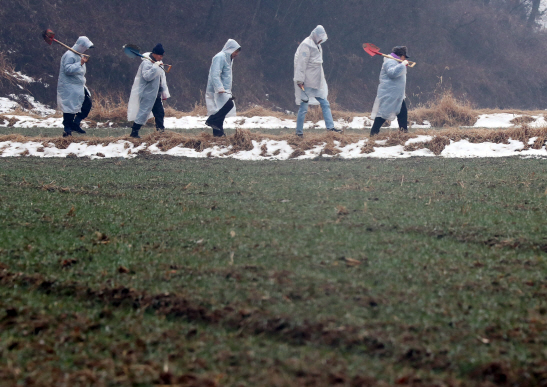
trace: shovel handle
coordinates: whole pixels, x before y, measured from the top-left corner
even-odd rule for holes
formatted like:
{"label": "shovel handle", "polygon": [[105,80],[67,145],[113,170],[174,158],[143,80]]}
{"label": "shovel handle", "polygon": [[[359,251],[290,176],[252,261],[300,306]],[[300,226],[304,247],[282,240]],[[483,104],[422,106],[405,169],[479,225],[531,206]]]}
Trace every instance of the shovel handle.
{"label": "shovel handle", "polygon": [[[390,55],[383,54],[381,53],[377,53],[380,55],[384,57],[392,59],[397,61],[401,63],[403,62],[403,60],[395,58]],[[414,67],[416,64],[416,62],[414,62],[408,61],[408,67]]]}
{"label": "shovel handle", "polygon": [[[172,67],[172,65],[164,64],[161,66],[160,66],[165,72],[167,74],[169,73]],[[144,59],[146,59],[152,62],[153,63],[155,63],[152,59],[137,52],[133,51],[136,55]]]}
{"label": "shovel handle", "polygon": [[80,56],[81,57],[85,57],[89,58],[91,56],[83,54],[78,52],[65,44],[55,39],[52,40],[54,41],[67,49],[72,52]]}

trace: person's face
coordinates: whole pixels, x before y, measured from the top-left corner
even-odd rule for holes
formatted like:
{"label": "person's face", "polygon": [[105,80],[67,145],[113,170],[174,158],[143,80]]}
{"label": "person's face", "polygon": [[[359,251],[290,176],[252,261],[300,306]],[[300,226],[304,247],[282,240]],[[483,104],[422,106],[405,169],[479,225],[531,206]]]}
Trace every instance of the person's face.
{"label": "person's face", "polygon": [[402,55],[400,56],[401,60],[406,60],[407,59],[405,55]]}
{"label": "person's face", "polygon": [[233,59],[239,55],[240,51],[239,49],[235,51],[231,54],[231,59]]}
{"label": "person's face", "polygon": [[152,53],[152,57],[153,57],[155,61],[162,61],[163,57],[163,55],[159,55],[154,53]]}

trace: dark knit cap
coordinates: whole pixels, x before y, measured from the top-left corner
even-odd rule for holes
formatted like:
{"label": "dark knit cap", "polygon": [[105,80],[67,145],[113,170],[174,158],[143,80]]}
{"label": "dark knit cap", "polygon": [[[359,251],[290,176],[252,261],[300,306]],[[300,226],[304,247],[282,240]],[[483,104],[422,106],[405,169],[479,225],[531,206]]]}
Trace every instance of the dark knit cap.
{"label": "dark knit cap", "polygon": [[398,56],[400,57],[404,55],[406,58],[410,58],[410,57],[407,52],[407,47],[405,46],[397,46],[393,48],[392,52]]}
{"label": "dark knit cap", "polygon": [[158,43],[154,48],[151,52],[157,55],[164,55],[165,51],[161,43]]}

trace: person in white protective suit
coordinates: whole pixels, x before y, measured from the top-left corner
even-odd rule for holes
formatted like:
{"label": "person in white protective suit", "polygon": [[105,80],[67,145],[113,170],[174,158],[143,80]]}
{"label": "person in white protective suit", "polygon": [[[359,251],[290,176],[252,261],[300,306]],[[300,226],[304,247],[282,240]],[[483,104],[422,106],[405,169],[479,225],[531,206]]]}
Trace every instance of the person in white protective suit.
{"label": "person in white protective suit", "polygon": [[386,120],[392,121],[397,117],[399,127],[401,131],[408,132],[408,114],[405,100],[406,78],[408,62],[407,46],[395,46],[390,56],[397,59],[403,60],[403,62],[399,62],[390,58],[385,57],[380,74],[380,83],[378,87],[377,96],[374,103],[371,117],[374,121],[370,134],[372,136],[377,135]]}
{"label": "person in white protective suit", "polygon": [[[63,137],[71,136],[73,131],[79,133],[87,133],[80,126],[81,122],[88,116],[92,106],[91,94],[86,86],[86,64],[90,58],[86,56],[80,56],[71,51],[67,51],[62,57],[60,67],[57,90],[57,101],[59,109],[63,112],[63,124],[64,128]],[[93,47],[93,43],[85,36],[80,36],[72,49],[82,54]]]}
{"label": "person in white protective suit", "polygon": [[295,54],[294,63],[294,81],[296,104],[300,106],[297,117],[296,135],[302,137],[304,124],[309,104],[321,106],[327,131],[342,132],[334,128],[334,124],[330,107],[328,100],[328,88],[325,77],[323,67],[323,53],[321,45],[329,38],[323,26],[318,25],[312,32],[299,46]]}
{"label": "person in white protective suit", "polygon": [[153,61],[143,58],[134,81],[128,105],[128,121],[134,121],[130,137],[136,138],[140,138],[139,133],[140,128],[154,115],[156,130],[163,132],[165,128],[164,123],[165,111],[164,113],[163,101],[170,97],[169,91],[166,80],[166,74],[162,67],[163,63],[162,61],[165,50],[161,44],[157,44],[151,53],[142,54]]}
{"label": "person in white protective suit", "polygon": [[234,58],[238,56],[241,50],[241,46],[233,39],[229,39],[222,50],[213,57],[209,73],[205,98],[209,117],[206,121],[205,124],[213,129],[213,135],[217,137],[225,136],[223,126],[225,118],[236,115],[236,109],[233,100],[235,99],[232,94],[232,80],[233,76],[232,72],[233,62]]}

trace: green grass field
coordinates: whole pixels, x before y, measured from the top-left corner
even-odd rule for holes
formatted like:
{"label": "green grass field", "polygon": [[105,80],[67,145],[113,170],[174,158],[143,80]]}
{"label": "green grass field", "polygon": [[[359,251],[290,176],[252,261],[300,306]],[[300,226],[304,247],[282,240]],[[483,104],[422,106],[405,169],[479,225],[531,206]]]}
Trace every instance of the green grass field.
{"label": "green grass field", "polygon": [[547,166],[544,160],[502,159],[461,160],[418,158],[403,160],[335,160],[244,162],[231,159],[191,159],[147,156],[130,160],[42,159],[25,157],[0,160],[0,385],[81,386],[149,385],[216,386],[395,386],[544,385],[547,381]]}

